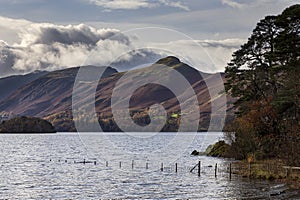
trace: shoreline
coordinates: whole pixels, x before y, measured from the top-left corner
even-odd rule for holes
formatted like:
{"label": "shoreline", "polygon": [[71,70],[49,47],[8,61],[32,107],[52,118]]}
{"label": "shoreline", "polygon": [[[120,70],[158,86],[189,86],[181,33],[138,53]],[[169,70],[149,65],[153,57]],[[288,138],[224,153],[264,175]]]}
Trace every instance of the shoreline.
{"label": "shoreline", "polygon": [[293,189],[300,190],[300,170],[292,170],[284,168],[284,162],[281,160],[276,159],[278,160],[263,160],[254,162],[250,164],[245,160],[238,161],[233,163],[233,174],[241,175],[243,177],[248,177],[252,179],[272,181],[285,184],[291,189]]}

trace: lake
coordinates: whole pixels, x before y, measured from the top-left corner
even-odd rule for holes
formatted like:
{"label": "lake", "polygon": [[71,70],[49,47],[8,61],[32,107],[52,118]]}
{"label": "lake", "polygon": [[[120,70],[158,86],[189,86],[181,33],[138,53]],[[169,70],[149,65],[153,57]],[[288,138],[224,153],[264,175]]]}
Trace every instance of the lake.
{"label": "lake", "polygon": [[[195,134],[187,133],[168,133],[150,134],[132,133],[128,135],[124,133],[112,133],[98,134],[92,133],[61,133],[53,135],[0,135],[0,199],[269,199],[269,188],[276,187],[275,183],[264,181],[256,181],[234,176],[230,182],[227,173],[223,170],[228,166],[229,160],[200,156],[196,157],[189,154],[194,150],[204,151],[208,145],[212,144],[222,137],[222,133],[199,133]],[[197,168],[191,174],[190,169],[201,160],[201,177],[197,176]],[[275,199],[292,199],[293,192],[279,196]],[[214,176],[214,166],[216,162],[220,168],[217,179]],[[175,172],[175,163],[179,164],[177,172]],[[160,170],[163,162],[163,171]],[[86,164],[82,163],[85,158]]]}

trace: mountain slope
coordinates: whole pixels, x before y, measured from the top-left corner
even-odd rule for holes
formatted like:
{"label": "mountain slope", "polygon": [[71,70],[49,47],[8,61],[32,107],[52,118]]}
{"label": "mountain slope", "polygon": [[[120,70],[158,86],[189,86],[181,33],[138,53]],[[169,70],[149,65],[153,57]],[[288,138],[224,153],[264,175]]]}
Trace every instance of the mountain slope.
{"label": "mountain slope", "polygon": [[[182,104],[181,106],[177,100],[181,98],[186,99],[185,104],[192,109],[195,108],[188,103],[192,100],[193,95],[183,91],[180,95],[176,97],[173,92],[166,87],[156,84],[144,84],[145,77],[149,74],[153,73],[158,77],[169,80],[176,85],[178,80],[172,80],[173,77],[166,77],[157,70],[161,66],[168,66],[183,75],[190,84],[194,90],[199,103],[200,113],[200,119],[199,130],[207,130],[209,125],[212,109],[210,91],[214,89],[218,89],[222,83],[216,79],[220,79],[220,74],[208,74],[202,73],[191,67],[183,63],[178,59],[174,57],[168,57],[162,59],[148,67],[131,71],[134,76],[124,78],[125,72],[119,73],[112,68],[108,68],[98,83],[95,95],[89,81],[82,81],[77,87],[80,99],[76,102],[82,114],[74,119],[83,123],[86,131],[93,131],[91,124],[93,107],[95,106],[101,127],[106,131],[121,131],[114,119],[111,109],[111,99],[113,91],[117,88],[121,86],[119,103],[129,101],[131,117],[139,125],[144,126],[150,123],[150,120],[148,111],[151,106],[158,103],[164,107],[167,113],[167,122],[162,131],[177,131],[181,119],[192,122],[199,119],[195,116],[185,113],[181,113]],[[10,111],[20,115],[42,117],[49,121],[55,126],[58,131],[76,131],[73,120],[72,111],[72,94],[75,78],[79,68],[72,68],[53,72],[41,77],[19,89],[10,96],[0,103],[0,111]],[[216,111],[223,109],[223,104],[220,102],[213,105]],[[134,92],[130,91],[130,87],[138,84],[142,87],[137,88]],[[89,99],[96,99],[93,103],[89,105]],[[231,108],[227,109],[231,114]],[[220,98],[219,95],[213,98]],[[223,73],[221,78],[224,79]],[[207,83],[210,84],[208,89]],[[219,130],[217,126],[215,130]]]}
{"label": "mountain slope", "polygon": [[3,78],[0,79],[0,86],[1,90],[0,95],[0,101],[6,98],[7,97],[19,88],[31,82],[48,73],[49,72],[43,71],[36,71],[34,72],[29,74],[23,75],[16,75]]}
{"label": "mountain slope", "polygon": [[[42,117],[55,113],[62,111],[70,110],[71,104],[72,91],[75,78],[79,69],[79,67],[51,72],[41,77],[22,87],[17,90],[7,98],[0,103],[0,111],[9,111],[15,114],[20,115]],[[108,68],[104,74],[104,76],[108,76],[112,74],[118,72],[112,68]],[[97,67],[89,66],[85,66],[92,70],[97,70]]]}

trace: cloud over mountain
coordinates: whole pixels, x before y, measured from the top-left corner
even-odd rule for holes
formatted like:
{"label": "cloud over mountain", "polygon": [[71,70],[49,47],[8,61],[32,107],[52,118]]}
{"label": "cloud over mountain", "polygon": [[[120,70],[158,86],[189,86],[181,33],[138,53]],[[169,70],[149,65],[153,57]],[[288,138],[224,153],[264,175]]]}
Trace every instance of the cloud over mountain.
{"label": "cloud over mountain", "polygon": [[[28,72],[41,69],[52,70],[68,67],[92,64],[103,65],[107,65],[111,63],[115,57],[117,57],[133,47],[129,38],[118,30],[114,29],[97,29],[83,24],[62,26],[63,25],[45,24],[47,23],[40,24],[32,23],[20,31],[19,36],[21,40],[19,44],[9,45],[3,41],[0,42],[0,71],[2,76],[16,72]],[[97,52],[97,56],[92,57],[88,56],[93,54],[93,52]]]}
{"label": "cloud over mountain", "polygon": [[166,55],[167,52],[170,52],[185,62],[203,72],[207,72],[211,73],[224,71],[226,64],[230,61],[232,57],[232,53],[238,49],[246,40],[235,38],[237,39],[213,40],[179,40],[166,43],[153,43],[151,47],[155,47],[158,49],[164,49],[165,54],[161,53],[162,55]]}
{"label": "cloud over mountain", "polygon": [[7,43],[1,40],[0,41],[0,78],[2,75],[11,74],[14,72],[12,68],[12,65],[13,67],[15,57],[13,53],[11,52],[10,48]]}
{"label": "cloud over mountain", "polygon": [[[176,38],[170,41],[170,34],[164,33],[159,33],[162,41],[158,42],[144,41],[145,37],[149,38],[147,34],[157,35],[157,28],[151,31],[145,29],[146,34],[135,34],[135,31],[131,34],[114,29],[104,28],[95,28],[84,24],[74,25],[58,25],[47,23],[35,23],[24,20],[17,20],[0,17],[0,22],[5,22],[1,25],[6,29],[10,29],[19,37],[12,42],[0,41],[0,77],[6,76],[12,74],[28,73],[37,70],[46,70],[50,71],[83,65],[91,65],[104,66],[111,65],[121,71],[128,70],[146,64],[153,63],[164,56],[173,55],[205,72],[210,72],[223,71],[233,52],[245,41],[238,39],[216,40],[188,40]],[[7,26],[10,24],[18,24],[18,26]]]}

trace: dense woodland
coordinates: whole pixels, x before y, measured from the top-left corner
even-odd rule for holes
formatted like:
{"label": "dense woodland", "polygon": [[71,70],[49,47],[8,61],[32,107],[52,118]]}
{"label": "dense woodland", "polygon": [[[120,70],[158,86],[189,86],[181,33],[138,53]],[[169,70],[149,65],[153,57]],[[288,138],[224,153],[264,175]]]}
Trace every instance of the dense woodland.
{"label": "dense woodland", "polygon": [[236,113],[235,121],[226,127],[226,136],[232,143],[231,155],[239,159],[245,159],[250,156],[254,156],[257,159],[264,159],[275,158],[284,160],[290,165],[300,166],[300,101],[299,97],[300,93],[300,65],[299,61],[300,57],[300,4],[285,9],[282,14],[275,16],[268,16],[258,22],[247,42],[238,50],[233,54],[233,58],[226,68],[226,76],[227,82],[225,86],[226,92],[233,96],[236,100],[234,105]]}
{"label": "dense woodland", "polygon": [[0,133],[48,133],[56,133],[56,131],[52,124],[45,120],[38,118],[21,116],[23,117],[16,117],[9,120],[5,121],[0,124]]}

